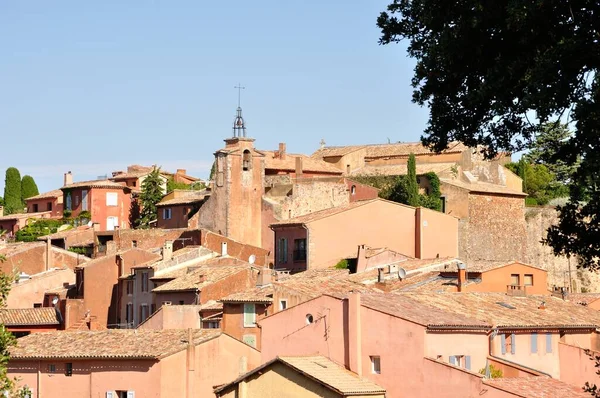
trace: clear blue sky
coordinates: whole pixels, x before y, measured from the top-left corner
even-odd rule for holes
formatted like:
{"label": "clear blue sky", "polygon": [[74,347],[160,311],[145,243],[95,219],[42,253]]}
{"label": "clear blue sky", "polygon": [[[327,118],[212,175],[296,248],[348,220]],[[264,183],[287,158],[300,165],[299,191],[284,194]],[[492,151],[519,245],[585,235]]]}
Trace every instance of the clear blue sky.
{"label": "clear blue sky", "polygon": [[0,196],[4,185],[4,170],[11,165],[36,179],[41,192],[61,187],[63,172],[72,170],[75,181],[95,178],[134,163],[162,165],[164,169],[186,168],[191,175],[207,177],[214,151],[223,146],[222,140],[229,136],[237,102],[236,84],[240,82],[247,88],[242,93],[242,106],[250,135],[259,149],[276,149],[278,142],[287,142],[288,152],[313,153],[322,138],[329,145],[337,145],[418,140],[426,124],[427,111],[411,103],[411,80],[414,61],[406,57],[404,45],[379,46],[376,18],[389,1],[306,0],[302,2],[274,1],[114,1],[38,1],[6,0],[0,1],[0,149]]}

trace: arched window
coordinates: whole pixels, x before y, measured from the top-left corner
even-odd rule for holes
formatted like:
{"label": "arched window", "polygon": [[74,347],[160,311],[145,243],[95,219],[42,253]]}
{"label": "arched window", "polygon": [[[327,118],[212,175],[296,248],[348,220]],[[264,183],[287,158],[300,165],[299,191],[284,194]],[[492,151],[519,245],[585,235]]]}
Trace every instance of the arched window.
{"label": "arched window", "polygon": [[251,153],[247,148],[243,153],[242,164],[244,172],[245,171],[250,170],[252,165],[252,158]]}
{"label": "arched window", "polygon": [[351,187],[351,195],[355,195],[356,193],[356,187],[357,186],[353,185]]}

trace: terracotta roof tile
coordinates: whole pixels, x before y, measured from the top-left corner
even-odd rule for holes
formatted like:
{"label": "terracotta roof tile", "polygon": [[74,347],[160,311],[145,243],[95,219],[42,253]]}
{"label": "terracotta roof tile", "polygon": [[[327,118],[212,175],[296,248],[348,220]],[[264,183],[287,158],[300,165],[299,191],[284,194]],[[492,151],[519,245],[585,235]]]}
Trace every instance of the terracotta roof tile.
{"label": "terracotta roof tile", "polygon": [[566,297],[567,300],[578,304],[586,306],[600,298],[600,293],[568,293]]}
{"label": "terracotta roof tile", "polygon": [[[38,237],[37,240],[47,240],[48,238],[52,240],[55,239],[61,239],[81,234],[89,233],[93,236],[93,227],[86,225],[66,230],[54,233],[55,234],[46,235]],[[92,241],[93,242],[93,237]]]}
{"label": "terracotta roof tile", "polygon": [[501,390],[515,394],[519,397],[536,398],[579,398],[590,397],[590,395],[583,392],[582,387],[573,386],[559,380],[544,376],[530,377],[502,378],[488,380],[484,380],[483,383]]}
{"label": "terracotta roof tile", "polygon": [[297,370],[317,380],[335,390],[345,395],[351,395],[381,393],[385,393],[386,390],[378,385],[366,379],[361,378],[356,374],[348,370],[323,356],[310,356],[304,357],[300,356],[290,357],[279,357],[279,360]]}
{"label": "terracotta roof tile", "polygon": [[441,178],[440,181],[443,184],[447,184],[462,188],[470,192],[479,193],[491,193],[525,197],[528,194],[515,190],[514,190],[502,185],[483,182],[467,182],[457,179],[451,179]]}
{"label": "terracotta roof tile", "polygon": [[[373,175],[406,175],[408,172],[406,164],[384,165],[369,165],[367,162],[366,166],[352,172],[353,175],[362,175],[366,176]],[[438,174],[451,169],[456,163],[422,163],[416,165],[416,175],[422,175],[432,171]]]}
{"label": "terracotta roof tile", "polygon": [[[411,154],[420,155],[434,154],[431,150],[420,143],[394,143],[392,144],[379,144],[352,146],[332,147],[327,147],[317,150],[312,156],[316,158],[332,157],[343,156],[360,149],[365,149],[365,158],[395,157],[400,156],[407,156]],[[449,148],[441,153],[461,153],[469,148],[459,142],[453,142],[449,144]]]}
{"label": "terracotta roof tile", "polygon": [[166,206],[178,205],[198,203],[203,201],[206,197],[210,196],[210,192],[207,190],[203,190],[201,191],[189,191],[189,194],[184,194],[186,195],[180,197],[162,201],[157,203],[157,207]]}
{"label": "terracotta roof tile", "polygon": [[154,293],[181,291],[197,290],[202,290],[202,288],[218,281],[250,269],[249,265],[225,266],[219,266],[201,265],[194,269],[189,269],[187,273],[172,280],[152,290]]}
{"label": "terracotta roof tile", "polygon": [[368,200],[360,201],[349,203],[351,204],[331,208],[318,211],[301,216],[277,222],[271,224],[271,226],[283,226],[288,225],[307,224],[315,221],[353,209],[376,201],[382,200],[384,199],[372,199]]}
{"label": "terracotta roof tile", "polygon": [[273,297],[273,287],[270,285],[266,285],[268,286],[256,287],[245,291],[234,293],[223,298],[220,301],[224,303],[241,303],[245,302],[260,303],[269,303],[273,302],[272,295]]}
{"label": "terracotta roof tile", "polygon": [[78,182],[64,186],[60,190],[79,188],[112,188],[117,189],[132,190],[126,186],[107,179],[103,180],[95,180]]}
{"label": "terracotta roof tile", "polygon": [[52,307],[43,307],[41,308],[6,309],[0,310],[0,324],[3,324],[7,326],[18,326],[41,325],[58,325],[60,323],[57,317],[56,310]]}
{"label": "terracotta roof tile", "polygon": [[55,190],[54,190],[36,195],[25,199],[26,202],[32,200],[36,200],[50,198],[55,198],[62,197],[63,195],[62,191],[59,189]]}
{"label": "terracotta roof tile", "polygon": [[302,168],[304,172],[314,172],[341,175],[342,171],[338,168],[326,162],[303,155],[285,153],[285,159],[275,157],[275,151],[267,151],[261,150],[260,152],[265,155],[265,170],[274,170],[295,171],[296,167],[296,158],[299,157],[302,159]]}
{"label": "terracotta roof tile", "polygon": [[9,215],[1,216],[0,215],[0,220],[12,220],[27,219],[31,218],[34,219],[43,218],[44,215],[50,215],[52,211],[45,211],[47,212],[27,213],[17,213]]}
{"label": "terracotta roof tile", "polygon": [[[20,338],[17,342],[17,346],[10,349],[11,360],[18,359],[43,359],[48,358],[79,359],[108,358],[121,359],[158,359],[186,349],[188,336],[188,330],[162,330],[138,329],[134,330],[118,329],[100,331],[68,331],[36,333]],[[219,336],[221,331],[211,329],[193,329],[193,341],[195,345]]]}
{"label": "terracotta roof tile", "polygon": [[285,279],[274,282],[272,284],[275,291],[291,291],[301,294],[307,299],[317,297],[325,293],[333,295],[337,297],[343,296],[350,291],[354,290],[364,292],[373,291],[373,287],[366,286],[348,279],[348,270],[318,270],[310,270],[293,275]]}

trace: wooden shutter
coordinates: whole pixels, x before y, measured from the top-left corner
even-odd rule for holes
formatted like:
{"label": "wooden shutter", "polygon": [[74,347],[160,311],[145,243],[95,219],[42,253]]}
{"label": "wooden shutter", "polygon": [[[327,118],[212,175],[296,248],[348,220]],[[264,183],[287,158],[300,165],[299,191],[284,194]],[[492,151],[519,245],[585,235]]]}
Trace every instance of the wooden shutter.
{"label": "wooden shutter", "polygon": [[536,334],[535,332],[531,334],[531,353],[537,353],[538,351],[537,342],[538,344],[538,339],[537,332]]}
{"label": "wooden shutter", "polygon": [[115,398],[115,395],[113,391],[107,391],[106,394],[106,398]]}
{"label": "wooden shutter", "polygon": [[552,353],[552,335],[551,333],[547,333],[546,336],[546,352],[548,353]]}
{"label": "wooden shutter", "polygon": [[243,342],[255,348],[256,348],[256,337],[253,335],[244,335],[243,338]]}
{"label": "wooden shutter", "polygon": [[511,354],[515,354],[515,349],[516,349],[515,345],[516,337],[514,333],[512,333],[511,336]]}
{"label": "wooden shutter", "polygon": [[471,357],[472,356],[468,355],[466,356],[465,357],[465,367],[467,370],[471,370]]}
{"label": "wooden shutter", "polygon": [[244,326],[254,326],[256,321],[255,304],[251,303],[245,303],[244,306]]}
{"label": "wooden shutter", "polygon": [[505,334],[501,334],[501,350],[502,354],[506,354],[506,336]]}
{"label": "wooden shutter", "polygon": [[455,365],[456,365],[456,357],[454,356],[449,356],[449,360],[450,364]]}

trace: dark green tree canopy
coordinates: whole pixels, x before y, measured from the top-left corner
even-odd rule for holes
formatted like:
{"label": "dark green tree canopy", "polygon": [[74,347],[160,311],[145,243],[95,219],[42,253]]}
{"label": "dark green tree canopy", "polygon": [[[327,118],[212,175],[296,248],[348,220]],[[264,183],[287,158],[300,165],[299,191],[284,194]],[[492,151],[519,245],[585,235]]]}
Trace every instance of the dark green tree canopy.
{"label": "dark green tree canopy", "polygon": [[21,186],[21,191],[22,201],[24,202],[25,199],[35,196],[39,194],[38,188],[32,176],[26,175],[22,177]]}
{"label": "dark green tree canopy", "polygon": [[459,2],[440,0],[394,0],[379,17],[377,23],[381,30],[380,45],[407,40],[409,55],[417,60],[412,83],[414,88],[413,101],[430,109],[430,118],[421,141],[438,151],[445,149],[451,141],[459,141],[469,146],[484,145],[486,156],[491,157],[500,151],[513,152],[528,148],[547,122],[557,124],[565,121],[574,128],[573,135],[555,147],[554,156],[569,167],[580,163],[572,177],[569,203],[560,209],[560,223],[549,230],[547,241],[557,254],[577,255],[586,267],[600,268],[600,230],[596,227],[600,222],[600,94],[600,77],[597,72],[600,66],[600,3],[591,1],[567,2],[560,0],[511,1],[507,0],[490,1],[470,0]]}
{"label": "dark green tree canopy", "polygon": [[141,210],[140,213],[140,220],[138,224],[139,227],[144,228],[149,227],[151,222],[157,220],[157,209],[156,204],[161,200],[164,195],[163,186],[163,181],[160,176],[160,168],[155,168],[144,180],[141,186],[140,203]]}
{"label": "dark green tree canopy", "polygon": [[419,184],[418,186],[416,171],[416,160],[415,156],[412,152],[409,156],[407,163],[407,176],[406,180],[407,196],[407,203],[408,205],[416,207],[420,205]]}
{"label": "dark green tree canopy", "polygon": [[6,171],[5,176],[4,198],[5,208],[5,214],[12,214],[22,212],[23,208],[23,205],[21,193],[21,178],[19,170],[13,167],[9,167]]}

